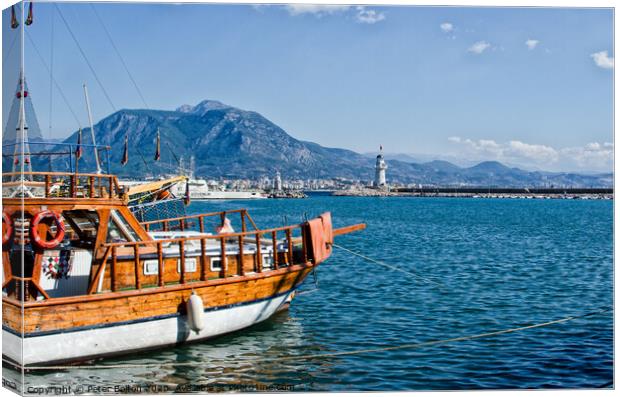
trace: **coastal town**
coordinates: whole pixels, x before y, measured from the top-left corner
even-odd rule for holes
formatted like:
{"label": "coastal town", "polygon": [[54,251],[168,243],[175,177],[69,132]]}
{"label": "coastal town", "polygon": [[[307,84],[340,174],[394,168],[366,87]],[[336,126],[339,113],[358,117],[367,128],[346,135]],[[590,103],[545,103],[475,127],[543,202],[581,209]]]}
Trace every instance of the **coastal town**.
{"label": "coastal town", "polygon": [[[613,189],[609,187],[591,187],[557,186],[550,184],[539,186],[474,186],[463,184],[451,186],[429,184],[403,183],[396,182],[388,183],[388,166],[381,147],[376,159],[374,170],[374,175],[370,175],[368,180],[355,180],[344,178],[319,178],[315,179],[285,178],[280,171],[276,171],[271,177],[266,175],[258,179],[229,179],[225,178],[215,179],[200,179],[203,188],[211,192],[220,192],[221,196],[215,195],[210,198],[227,198],[223,192],[254,192],[265,198],[306,198],[307,194],[318,193],[330,194],[334,196],[377,197],[442,197],[465,198],[509,198],[540,199],[613,199]],[[201,197],[197,192],[191,191],[193,198],[197,199],[210,197]],[[195,180],[192,172],[189,180]],[[257,198],[248,196],[235,198]]]}

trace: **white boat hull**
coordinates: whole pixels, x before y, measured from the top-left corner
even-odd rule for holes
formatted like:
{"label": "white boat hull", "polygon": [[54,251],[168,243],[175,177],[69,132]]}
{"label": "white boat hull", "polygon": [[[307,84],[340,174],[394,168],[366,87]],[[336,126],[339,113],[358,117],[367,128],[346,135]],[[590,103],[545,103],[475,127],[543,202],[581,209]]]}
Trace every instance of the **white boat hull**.
{"label": "white boat hull", "polygon": [[292,290],[287,293],[272,298],[224,308],[208,309],[204,312],[205,328],[198,332],[190,330],[186,315],[178,315],[161,319],[149,319],[128,324],[121,324],[54,334],[31,336],[23,338],[3,328],[3,355],[16,363],[23,365],[77,361],[151,349],[210,338],[242,329],[265,320],[275,313],[289,298],[295,292]]}
{"label": "white boat hull", "polygon": [[199,192],[190,191],[190,200],[235,200],[258,199],[263,199],[267,197],[257,192],[231,191],[215,191]]}

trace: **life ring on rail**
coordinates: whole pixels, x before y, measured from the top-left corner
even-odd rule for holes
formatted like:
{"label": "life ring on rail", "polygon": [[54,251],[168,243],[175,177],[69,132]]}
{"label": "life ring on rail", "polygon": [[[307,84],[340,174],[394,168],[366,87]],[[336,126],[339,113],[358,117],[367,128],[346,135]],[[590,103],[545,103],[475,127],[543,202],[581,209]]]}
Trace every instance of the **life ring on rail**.
{"label": "life ring on rail", "polygon": [[[64,238],[65,232],[65,228],[64,224],[61,220],[59,214],[49,210],[44,210],[35,215],[30,222],[30,236],[32,244],[37,247],[43,249],[50,249],[54,248],[60,244]],[[48,219],[52,220],[56,226],[56,235],[51,240],[47,241],[43,240],[39,234],[38,227],[41,222]]]}
{"label": "life ring on rail", "polygon": [[13,226],[11,218],[10,218],[6,212],[2,212],[2,227],[4,231],[3,230],[2,239],[2,243],[3,247],[7,245],[11,240],[13,235]]}

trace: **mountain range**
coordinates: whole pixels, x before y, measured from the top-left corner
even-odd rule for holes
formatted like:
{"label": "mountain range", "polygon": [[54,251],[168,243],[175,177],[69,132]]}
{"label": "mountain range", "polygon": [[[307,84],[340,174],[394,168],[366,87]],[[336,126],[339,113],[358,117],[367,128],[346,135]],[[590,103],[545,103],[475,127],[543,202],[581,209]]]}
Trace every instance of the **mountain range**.
{"label": "mountain range", "polygon": [[[95,125],[97,143],[111,146],[109,154],[111,172],[126,177],[142,177],[150,173],[170,172],[178,163],[179,158],[195,157],[195,174],[202,177],[217,178],[256,178],[273,175],[278,170],[284,179],[345,178],[367,182],[373,179],[375,158],[344,149],[324,147],[315,143],[295,139],[281,128],[257,112],[244,110],[213,100],[205,100],[194,106],[184,105],[173,111],[160,110],[124,109],[107,116]],[[506,166],[498,162],[485,162],[469,167],[460,167],[447,161],[438,160],[420,163],[388,159],[387,181],[397,182],[441,185],[512,186],[612,186],[613,174],[582,175],[573,173],[534,172]],[[85,148],[85,154],[80,161],[80,170],[94,169],[93,157]],[[126,166],[120,166],[126,135],[129,143],[129,161]],[[161,138],[161,161],[153,162],[158,130]],[[68,156],[56,156],[54,160],[55,167],[68,165]],[[87,127],[82,134],[83,143],[90,143],[90,132]],[[77,141],[77,131],[63,141],[74,145]]]}

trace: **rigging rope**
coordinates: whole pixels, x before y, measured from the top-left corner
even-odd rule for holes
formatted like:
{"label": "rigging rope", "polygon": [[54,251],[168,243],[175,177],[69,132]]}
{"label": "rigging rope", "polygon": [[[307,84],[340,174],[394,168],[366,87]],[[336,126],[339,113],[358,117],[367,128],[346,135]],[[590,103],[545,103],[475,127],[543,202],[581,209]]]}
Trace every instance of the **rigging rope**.
{"label": "rigging rope", "polygon": [[6,65],[6,63],[10,54],[19,35],[15,34],[17,35],[14,35],[13,39],[6,54],[3,59],[3,65]]}
{"label": "rigging rope", "polygon": [[94,77],[101,89],[108,102],[114,111],[116,111],[116,108],[100,80],[92,65],[88,59],[86,55],[69,25],[64,16],[57,3],[53,3],[64,24],[67,29],[80,52],[87,65],[90,69]]}
{"label": "rigging rope", "polygon": [[166,145],[171,152],[175,160],[180,167],[180,161],[178,157],[176,155],[173,150],[168,143],[167,141],[166,144]]}
{"label": "rigging rope", "polygon": [[145,99],[134,78],[126,64],[111,35],[96,9],[91,2],[90,5],[97,19],[101,25],[107,36],[112,46],[120,60],[123,66],[135,88],[143,103],[147,109],[150,108]]}
{"label": "rigging rope", "polygon": [[[110,43],[119,59],[121,63],[144,105],[147,109],[151,109],[144,96],[126,63],[123,57],[105,24],[93,4],[91,3],[90,5],[98,21],[102,27]],[[149,168],[146,160],[144,156],[138,147],[136,149],[147,169]]]}
{"label": "rigging rope", "polygon": [[349,253],[364,259],[368,261],[391,269],[408,275],[434,285],[442,287],[445,287],[445,285],[420,275],[400,268],[372,258],[348,249],[344,247],[334,243],[331,245],[345,251]]}
{"label": "rigging rope", "polygon": [[[54,78],[53,82],[61,96],[71,113],[79,128],[81,128],[81,124],[76,114],[65,95],[62,89],[58,83]],[[50,68],[45,61],[43,57],[31,36],[27,30],[26,35],[39,58],[42,63],[47,70],[47,71],[51,73]]]}
{"label": "rigging rope", "polygon": [[[601,308],[579,315],[575,315],[555,320],[523,326],[488,332],[452,338],[443,339],[417,343],[366,349],[339,352],[289,356],[279,357],[267,357],[257,360],[259,362],[275,362],[297,360],[304,360],[346,356],[410,349],[416,349],[429,346],[433,346],[462,341],[480,339],[544,327],[602,314],[612,311],[612,308]],[[43,366],[20,366],[4,358],[2,360],[16,367],[29,370],[53,370],[76,369],[98,369],[121,368],[138,368],[143,369],[150,368],[173,367],[204,367],[203,365],[195,363],[171,362],[165,362],[153,364],[122,364],[100,365],[87,365]]]}

